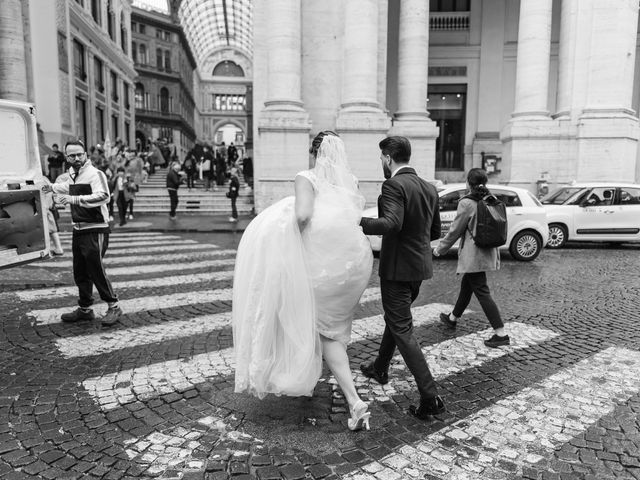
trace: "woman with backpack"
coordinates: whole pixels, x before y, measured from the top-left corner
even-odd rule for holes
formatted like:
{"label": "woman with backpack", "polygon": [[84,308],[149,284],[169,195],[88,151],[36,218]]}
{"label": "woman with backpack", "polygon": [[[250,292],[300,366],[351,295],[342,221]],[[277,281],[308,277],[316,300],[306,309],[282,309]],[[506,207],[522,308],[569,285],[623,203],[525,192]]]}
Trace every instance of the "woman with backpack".
{"label": "woman with backpack", "polygon": [[433,250],[434,256],[438,257],[445,254],[460,237],[460,243],[458,254],[457,274],[462,274],[461,288],[453,310],[450,314],[440,313],[440,319],[443,324],[450,329],[455,329],[458,321],[470,302],[473,293],[476,297],[494,330],[494,336],[484,341],[486,346],[494,348],[510,344],[510,337],[505,334],[504,326],[498,307],[491,296],[487,281],[486,272],[498,270],[500,266],[500,256],[497,247],[479,247],[474,240],[476,230],[478,203],[491,194],[486,186],[488,179],[486,172],[479,168],[472,168],[467,175],[467,187],[470,193],[459,200],[456,216],[447,234]]}

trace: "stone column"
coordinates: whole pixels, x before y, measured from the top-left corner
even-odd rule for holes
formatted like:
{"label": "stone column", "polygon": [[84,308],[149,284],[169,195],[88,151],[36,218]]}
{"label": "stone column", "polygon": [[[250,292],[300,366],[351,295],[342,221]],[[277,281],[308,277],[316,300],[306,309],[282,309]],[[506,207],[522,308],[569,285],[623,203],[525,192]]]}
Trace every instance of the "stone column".
{"label": "stone column", "polygon": [[408,137],[412,144],[412,164],[422,177],[435,178],[435,140],[438,135],[438,127],[429,117],[427,108],[429,37],[429,3],[422,0],[401,0],[400,9],[398,68],[398,110],[395,114],[394,125],[390,133],[394,135],[400,135]]}
{"label": "stone column", "polygon": [[518,30],[518,36],[514,111],[511,119],[501,132],[501,140],[503,144],[503,153],[501,165],[501,177],[507,179],[509,183],[527,188],[535,192],[536,181],[552,168],[561,164],[561,154],[556,142],[558,131],[549,114],[547,105],[549,80],[552,9],[552,0],[521,0]]}
{"label": "stone column", "polygon": [[513,117],[547,117],[549,113],[547,107],[549,73],[552,7],[552,0],[521,0],[520,5],[516,74],[516,96]]}
{"label": "stone column", "polygon": [[379,151],[378,142],[387,135],[392,121],[382,109],[378,100],[378,89],[379,77],[378,73],[379,51],[379,21],[381,13],[381,0],[350,0],[344,3],[344,45],[342,91],[342,102],[336,118],[336,130],[344,140],[351,167],[360,180],[366,196],[370,201],[373,195],[368,189],[367,181],[380,178]]}
{"label": "stone column", "polygon": [[257,125],[258,139],[256,143],[255,182],[256,210],[260,211],[278,199],[291,194],[291,183],[297,172],[308,168],[308,152],[311,123],[301,100],[301,60],[302,56],[301,35],[301,2],[297,0],[270,0],[267,4],[257,6],[256,13],[269,28],[258,32],[257,42],[264,42],[266,49],[266,92],[263,109],[259,113]]}
{"label": "stone column", "polygon": [[[574,80],[574,71],[577,66],[576,57],[577,38],[578,28],[577,28],[579,0],[562,0],[561,9],[561,18],[559,48],[558,63],[558,72],[557,117],[565,117],[569,116],[573,102]],[[582,74],[586,78],[586,71]]]}
{"label": "stone column", "polygon": [[638,16],[638,2],[634,0],[612,0],[605,2],[589,0],[592,20],[589,25],[591,36],[587,86],[584,106],[577,122],[578,130],[578,161],[577,178],[581,180],[622,180],[635,178],[636,169],[636,156],[640,131],[637,113],[631,110],[635,63]]}
{"label": "stone column", "polygon": [[7,0],[2,2],[2,7],[0,11],[0,98],[9,100],[22,101],[27,101],[28,93],[28,84],[25,51],[25,39],[23,21],[23,9],[21,0]]}
{"label": "stone column", "polygon": [[301,99],[301,19],[300,2],[295,0],[271,0],[268,5],[267,16],[270,34],[268,38],[268,63],[267,96],[265,106],[267,110],[303,111],[303,105]]}

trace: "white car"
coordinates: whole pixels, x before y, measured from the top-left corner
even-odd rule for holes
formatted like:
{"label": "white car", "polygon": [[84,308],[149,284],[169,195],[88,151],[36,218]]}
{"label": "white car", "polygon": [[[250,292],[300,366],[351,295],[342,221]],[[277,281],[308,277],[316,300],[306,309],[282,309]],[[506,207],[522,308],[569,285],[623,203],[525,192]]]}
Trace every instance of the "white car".
{"label": "white car", "polygon": [[561,248],[569,241],[640,242],[640,184],[604,182],[591,183],[576,183],[558,188],[546,196],[541,200],[546,210],[549,227],[549,241],[547,246],[551,248]]}
{"label": "white car", "polygon": [[[522,261],[532,261],[538,256],[546,244],[549,232],[547,223],[545,210],[539,201],[526,189],[500,185],[488,185],[489,190],[499,199],[504,202],[507,208],[508,233],[507,242],[501,249],[508,249],[514,259]],[[449,184],[438,187],[442,237],[446,235],[455,217],[459,200],[467,194],[466,184]],[[368,236],[374,252],[380,250],[381,236]],[[377,218],[377,206],[364,211],[362,216]],[[432,246],[438,245],[438,239],[432,240]],[[455,243],[453,248],[457,248],[459,242]]]}

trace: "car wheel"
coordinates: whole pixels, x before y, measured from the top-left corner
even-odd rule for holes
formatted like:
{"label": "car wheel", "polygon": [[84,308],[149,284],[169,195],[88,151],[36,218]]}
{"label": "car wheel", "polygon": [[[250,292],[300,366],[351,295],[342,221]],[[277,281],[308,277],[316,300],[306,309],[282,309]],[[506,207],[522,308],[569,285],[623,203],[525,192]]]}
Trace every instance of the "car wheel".
{"label": "car wheel", "polygon": [[549,237],[547,245],[548,248],[560,248],[564,247],[567,241],[567,237],[568,235],[566,227],[560,224],[549,224]]}
{"label": "car wheel", "polygon": [[542,248],[542,241],[540,235],[535,232],[529,230],[525,230],[517,233],[512,240],[509,250],[513,258],[519,261],[533,261],[539,255]]}

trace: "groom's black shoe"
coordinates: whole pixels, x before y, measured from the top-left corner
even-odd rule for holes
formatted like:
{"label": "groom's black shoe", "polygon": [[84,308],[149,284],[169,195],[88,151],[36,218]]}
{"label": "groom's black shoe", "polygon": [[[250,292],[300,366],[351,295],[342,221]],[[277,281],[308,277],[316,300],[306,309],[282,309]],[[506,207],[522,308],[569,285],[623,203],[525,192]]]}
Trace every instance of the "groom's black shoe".
{"label": "groom's black shoe", "polygon": [[361,372],[367,377],[375,380],[379,383],[383,385],[388,383],[389,379],[388,378],[388,372],[385,371],[383,372],[377,370],[374,365],[374,361],[369,363],[361,363],[360,368]]}
{"label": "groom's black shoe", "polygon": [[446,410],[444,403],[440,396],[437,396],[432,398],[426,399],[421,399],[419,407],[411,406],[409,408],[410,413],[414,416],[421,420],[427,420],[431,416],[432,416],[444,413]]}

